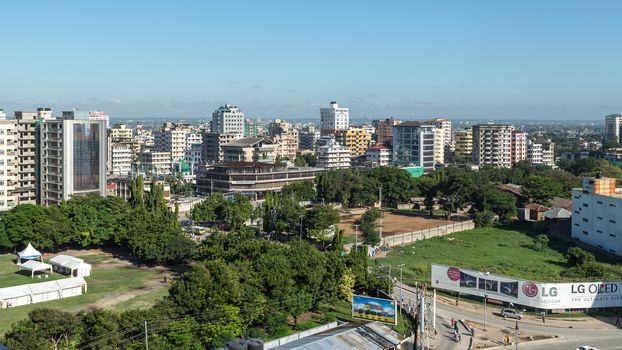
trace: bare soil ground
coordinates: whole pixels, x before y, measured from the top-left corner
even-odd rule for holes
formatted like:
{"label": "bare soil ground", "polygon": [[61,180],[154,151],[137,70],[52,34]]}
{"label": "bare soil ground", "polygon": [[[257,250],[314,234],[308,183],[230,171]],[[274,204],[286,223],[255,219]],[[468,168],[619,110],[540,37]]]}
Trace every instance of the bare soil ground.
{"label": "bare soil ground", "polygon": [[[383,212],[382,225],[382,229],[383,235],[391,235],[410,232],[425,229],[437,227],[451,223],[451,221],[442,220],[418,216],[414,216],[389,212]],[[360,218],[367,208],[357,208],[349,210],[349,212],[340,214],[340,222],[336,225],[343,230],[346,236],[354,236],[355,232],[352,226]]]}

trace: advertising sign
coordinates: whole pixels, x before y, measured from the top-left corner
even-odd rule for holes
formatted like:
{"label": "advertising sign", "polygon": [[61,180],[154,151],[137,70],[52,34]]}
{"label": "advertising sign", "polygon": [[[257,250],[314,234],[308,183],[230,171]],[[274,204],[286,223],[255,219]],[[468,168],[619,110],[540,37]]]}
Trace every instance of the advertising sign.
{"label": "advertising sign", "polygon": [[383,299],[357,295],[353,295],[352,300],[352,317],[359,319],[379,321],[396,325],[397,323],[397,303],[391,299]]}
{"label": "advertising sign", "polygon": [[473,295],[490,298],[506,302],[543,309],[579,309],[622,306],[622,282],[586,282],[564,283],[543,283],[524,280],[466,269],[432,264],[432,287]]}

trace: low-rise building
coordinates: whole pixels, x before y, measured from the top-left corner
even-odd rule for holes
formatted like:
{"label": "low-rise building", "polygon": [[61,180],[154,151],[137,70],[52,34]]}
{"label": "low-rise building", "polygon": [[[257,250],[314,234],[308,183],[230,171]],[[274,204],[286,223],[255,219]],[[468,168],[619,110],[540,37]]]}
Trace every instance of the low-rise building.
{"label": "low-rise building", "polygon": [[112,143],[110,146],[108,155],[109,159],[109,163],[108,165],[110,174],[120,176],[126,176],[130,175],[131,170],[132,158],[133,153],[131,144],[127,143]]}
{"label": "low-rise building", "polygon": [[390,164],[391,160],[391,150],[383,145],[377,145],[368,148],[365,154],[365,159],[367,162],[371,162],[371,164],[376,164],[379,166],[385,166]]}
{"label": "low-rise building", "polygon": [[249,137],[247,138],[242,138],[232,141],[227,144],[222,146],[223,150],[223,157],[225,162],[263,162],[274,163],[277,155],[277,145],[272,141],[268,139],[260,137],[254,138]]}
{"label": "low-rise building", "polygon": [[224,155],[222,147],[223,146],[241,137],[239,134],[233,133],[217,134],[219,133],[205,133],[203,136],[202,146],[203,144],[202,155],[203,161],[209,164],[221,162],[224,160]]}
{"label": "low-rise building", "polygon": [[622,256],[622,188],[616,188],[616,180],[612,178],[598,178],[591,177],[583,179],[582,188],[576,188],[572,190],[572,219],[571,234],[572,238],[617,255]]}
{"label": "low-rise building", "polygon": [[309,167],[288,167],[284,164],[280,163],[275,164],[255,162],[226,162],[213,165],[201,167],[196,180],[198,193],[206,194],[210,194],[214,192],[234,192],[243,194],[252,199],[260,200],[265,198],[267,192],[279,192],[283,186],[293,183],[303,181],[313,181],[317,175],[325,171],[325,169]]}
{"label": "low-rise building", "polygon": [[555,166],[554,149],[554,143],[549,140],[529,140],[527,143],[527,155],[526,159],[535,164],[542,164],[550,166]]}
{"label": "low-rise building", "polygon": [[317,166],[323,168],[350,168],[351,157],[349,148],[339,144],[333,139],[328,137],[320,139],[327,142],[326,144],[316,147]]}

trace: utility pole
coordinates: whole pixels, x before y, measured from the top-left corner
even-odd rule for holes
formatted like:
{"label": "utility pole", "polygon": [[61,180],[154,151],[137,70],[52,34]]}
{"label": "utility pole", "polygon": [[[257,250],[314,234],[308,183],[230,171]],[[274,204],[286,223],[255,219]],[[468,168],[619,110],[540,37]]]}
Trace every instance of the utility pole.
{"label": "utility pole", "polygon": [[400,264],[396,266],[400,269],[400,296],[399,294],[400,300],[400,309],[403,313],[403,281],[403,276],[402,271],[405,266],[404,264]]}
{"label": "utility pole", "polygon": [[518,320],[516,321],[515,330],[515,349],[517,350],[518,348],[518,339],[519,341],[518,335],[519,331]]}
{"label": "utility pole", "polygon": [[487,329],[487,296],[485,293],[484,298],[484,331],[488,330]]}
{"label": "utility pole", "polygon": [[145,319],[144,323],[145,333],[145,349],[147,350],[149,349],[148,338],[148,333],[147,322]]}
{"label": "utility pole", "polygon": [[359,226],[360,225],[357,224],[353,225],[355,229],[355,251],[358,252],[358,230]]}
{"label": "utility pole", "polygon": [[300,217],[300,226],[299,239],[302,240],[302,236],[303,220],[304,216],[302,214]]}
{"label": "utility pole", "polygon": [[436,289],[433,289],[433,308],[432,325],[434,330],[436,330],[436,325],[435,327],[436,319]]}
{"label": "utility pole", "polygon": [[379,189],[379,199],[381,216],[380,216],[379,235],[381,247],[383,244],[382,236],[383,238],[382,231],[383,227],[382,220],[382,186],[380,186]]}
{"label": "utility pole", "polygon": [[420,336],[420,349],[422,349],[424,344],[423,339],[425,336],[425,295],[422,290],[420,297],[420,305],[419,309],[420,313],[420,322],[419,324],[420,328],[419,332]]}

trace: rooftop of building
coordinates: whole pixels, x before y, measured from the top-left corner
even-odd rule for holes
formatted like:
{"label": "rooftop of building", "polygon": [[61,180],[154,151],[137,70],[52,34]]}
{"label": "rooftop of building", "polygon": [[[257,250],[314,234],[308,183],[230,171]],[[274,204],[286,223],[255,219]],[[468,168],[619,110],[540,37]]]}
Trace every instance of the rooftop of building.
{"label": "rooftop of building", "polygon": [[266,138],[260,137],[244,137],[235,140],[225,145],[222,146],[225,147],[250,147],[262,142],[265,142],[269,144],[273,144],[273,141],[270,140]]}
{"label": "rooftop of building", "polygon": [[371,150],[376,150],[389,149],[386,146],[382,145],[377,145],[369,147],[366,149]]}

